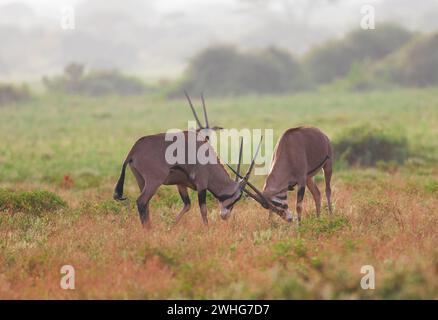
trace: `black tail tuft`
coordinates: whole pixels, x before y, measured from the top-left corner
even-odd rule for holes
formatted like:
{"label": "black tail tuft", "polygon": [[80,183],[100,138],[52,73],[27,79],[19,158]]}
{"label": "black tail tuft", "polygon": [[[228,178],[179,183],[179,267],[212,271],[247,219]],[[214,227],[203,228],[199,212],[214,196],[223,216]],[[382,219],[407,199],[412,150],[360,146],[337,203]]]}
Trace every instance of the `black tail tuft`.
{"label": "black tail tuft", "polygon": [[128,160],[124,162],[122,167],[121,174],[115,187],[113,197],[114,200],[121,201],[125,200],[127,199],[123,197],[123,191],[125,176],[125,172],[127,164],[131,161],[129,161]]}

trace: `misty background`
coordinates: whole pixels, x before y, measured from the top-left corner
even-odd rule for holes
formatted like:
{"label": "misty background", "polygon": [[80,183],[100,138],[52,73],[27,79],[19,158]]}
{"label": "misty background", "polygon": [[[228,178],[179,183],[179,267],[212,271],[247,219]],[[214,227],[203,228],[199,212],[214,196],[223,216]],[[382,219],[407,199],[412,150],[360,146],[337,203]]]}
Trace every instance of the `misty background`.
{"label": "misty background", "polygon": [[[87,69],[115,69],[135,75],[148,81],[179,78],[193,57],[204,49],[217,45],[233,46],[245,50],[274,47],[286,50],[299,58],[315,46],[328,40],[341,38],[350,31],[358,28],[362,16],[360,9],[363,4],[372,4],[376,9],[376,32],[383,22],[393,22],[411,31],[431,32],[438,29],[438,0],[411,1],[407,0],[315,0],[311,1],[301,0],[212,0],[208,1],[194,0],[179,1],[175,0],[124,0],[64,0],[16,1],[0,0],[0,80],[7,81],[40,80],[42,76],[61,73],[66,65],[72,62],[83,64]],[[75,30],[62,30],[60,23],[62,11],[65,6],[73,6],[75,10]]]}

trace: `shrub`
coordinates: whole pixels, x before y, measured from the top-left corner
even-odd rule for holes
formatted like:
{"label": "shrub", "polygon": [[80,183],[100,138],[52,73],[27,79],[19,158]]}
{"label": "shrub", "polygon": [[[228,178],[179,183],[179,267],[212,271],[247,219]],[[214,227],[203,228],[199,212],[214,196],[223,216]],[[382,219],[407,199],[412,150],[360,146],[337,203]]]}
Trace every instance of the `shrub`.
{"label": "shrub", "polygon": [[316,83],[327,83],[337,78],[341,78],[347,74],[355,63],[360,63],[366,61],[376,61],[381,59],[398,49],[411,39],[411,33],[400,27],[388,24],[380,26],[377,30],[359,30],[351,32],[343,39],[335,41],[331,41],[310,51],[304,59],[307,71],[311,80]]}
{"label": "shrub", "polygon": [[115,70],[103,70],[90,72],[86,74],[84,72],[84,66],[77,64],[69,64],[64,70],[64,75],[52,78],[43,77],[43,82],[47,89],[51,91],[55,91],[70,94],[78,94],[94,96],[98,96],[111,94],[122,95],[126,95],[141,94],[147,90],[141,81],[133,77],[126,76]]}
{"label": "shrub", "polygon": [[348,129],[340,134],[334,141],[334,150],[337,159],[344,161],[350,165],[372,166],[379,162],[390,162],[403,163],[408,155],[408,145],[407,140],[403,135],[392,132],[386,129],[367,125],[362,125]]}
{"label": "shrub", "polygon": [[434,85],[438,84],[438,33],[427,36],[421,36],[415,39],[406,45],[401,49],[380,63],[375,72],[378,77],[382,77],[399,84],[407,86],[416,86],[420,87]]}
{"label": "shrub", "polygon": [[199,54],[192,60],[186,75],[186,78],[178,89],[170,95],[180,95],[183,89],[193,92],[200,92],[204,91],[211,95],[235,95],[253,93],[284,93],[300,89],[304,87],[303,78],[300,65],[293,57],[286,52],[273,48],[257,52],[239,52],[232,47],[213,47],[207,49]]}
{"label": "shrub", "polygon": [[373,71],[375,64],[369,61],[366,61],[361,63],[355,63],[351,66],[350,70],[347,75],[343,78],[336,81],[332,87],[336,87],[347,91],[358,92],[363,92],[375,90],[389,90],[394,88],[398,85],[385,79],[380,77],[376,77]]}
{"label": "shrub", "polygon": [[40,190],[24,192],[16,192],[4,189],[0,189],[0,211],[7,211],[37,214],[44,212],[52,212],[67,206],[67,204],[57,195],[51,192]]}
{"label": "shrub", "polygon": [[305,219],[300,225],[299,232],[303,234],[312,234],[316,236],[323,235],[323,234],[328,235],[336,233],[339,230],[345,227],[349,227],[350,225],[349,221],[345,217],[341,216],[337,216],[331,217],[321,216],[323,217],[317,218]]}
{"label": "shrub", "polygon": [[31,96],[29,90],[26,86],[16,87],[12,85],[8,84],[0,84],[0,106],[9,104],[22,102],[30,100]]}
{"label": "shrub", "polygon": [[127,77],[116,71],[96,71],[86,76],[82,81],[82,92],[88,95],[97,96],[109,94],[127,95],[142,94],[145,90],[143,85],[138,79],[131,77]]}

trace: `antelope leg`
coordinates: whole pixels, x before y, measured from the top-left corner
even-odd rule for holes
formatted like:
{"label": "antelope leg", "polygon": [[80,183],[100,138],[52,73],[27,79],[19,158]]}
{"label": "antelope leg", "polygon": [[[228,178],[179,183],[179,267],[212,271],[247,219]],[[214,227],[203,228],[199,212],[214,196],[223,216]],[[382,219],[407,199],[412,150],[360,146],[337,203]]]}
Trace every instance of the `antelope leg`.
{"label": "antelope leg", "polygon": [[207,191],[205,189],[198,192],[198,200],[200,208],[200,210],[204,225],[208,226],[207,212],[206,201],[206,195]]}
{"label": "antelope leg", "polygon": [[149,206],[149,202],[150,200],[157,190],[161,183],[155,182],[151,181],[153,182],[147,183],[146,184],[137,200],[137,206],[140,217],[141,222],[143,227],[146,228],[150,228]]}
{"label": "antelope leg", "polygon": [[185,213],[189,211],[191,207],[191,204],[189,196],[186,187],[178,185],[178,190],[181,198],[184,204],[184,206],[177,216],[176,219],[176,223],[178,223]]}
{"label": "antelope leg", "polygon": [[303,201],[305,192],[305,187],[304,185],[300,185],[297,194],[297,198],[296,207],[298,222],[299,224],[301,221],[302,205]]}
{"label": "antelope leg", "polygon": [[321,194],[314,180],[314,178],[309,176],[307,179],[307,186],[309,189],[312,195],[315,202],[316,210],[316,215],[319,219],[320,214],[321,204]]}
{"label": "antelope leg", "polygon": [[326,187],[325,191],[328,205],[329,213],[332,214],[331,197],[331,187],[332,167],[332,161],[330,158],[325,164],[323,168],[325,179]]}

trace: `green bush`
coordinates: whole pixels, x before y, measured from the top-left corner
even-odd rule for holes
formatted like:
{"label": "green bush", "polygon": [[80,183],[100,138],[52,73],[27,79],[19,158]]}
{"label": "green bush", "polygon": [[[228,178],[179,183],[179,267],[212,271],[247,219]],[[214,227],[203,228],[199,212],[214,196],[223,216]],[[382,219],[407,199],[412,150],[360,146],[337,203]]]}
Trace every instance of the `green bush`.
{"label": "green bush", "polygon": [[67,206],[67,204],[57,195],[51,192],[41,190],[21,192],[17,192],[4,189],[0,189],[0,211],[5,211],[20,212],[34,214],[39,214],[43,212],[52,212]]}
{"label": "green bush", "polygon": [[404,162],[408,155],[408,142],[404,135],[395,133],[389,130],[378,127],[366,125],[361,125],[346,130],[335,138],[333,143],[335,154],[337,159],[345,162],[350,165],[374,166],[377,162],[395,162],[400,164]]}
{"label": "green bush", "polygon": [[145,92],[146,88],[140,80],[133,77],[126,76],[115,70],[103,70],[90,72],[86,74],[84,72],[84,66],[77,64],[69,64],[64,70],[64,75],[52,78],[44,77],[43,82],[47,89],[50,91],[60,92],[70,94],[77,94],[93,96],[99,96],[111,94],[122,95],[127,95],[140,94]]}
{"label": "green bush", "polygon": [[400,27],[388,24],[379,26],[377,30],[359,30],[351,32],[343,39],[335,41],[331,41],[310,51],[306,56],[304,60],[305,66],[310,78],[313,82],[318,84],[331,82],[333,80],[342,78],[349,73],[353,65],[367,61],[377,61],[398,49],[410,40],[412,36],[411,33]]}
{"label": "green bush", "polygon": [[416,86],[421,87],[434,85],[438,85],[438,33],[427,36],[421,36],[410,42],[398,51],[382,61],[376,68],[375,73],[377,77],[384,78],[390,81],[406,86]]}
{"label": "green bush", "polygon": [[325,86],[324,90],[331,90],[345,92],[345,91],[354,92],[365,92],[375,90],[389,90],[397,88],[397,84],[392,83],[382,78],[376,78],[372,71],[375,64],[370,61],[365,61],[360,63],[354,63],[351,67],[347,75],[342,78],[335,81]]}
{"label": "green bush", "polygon": [[210,95],[235,95],[252,93],[269,94],[284,93],[302,89],[305,85],[303,76],[300,65],[291,55],[286,52],[273,48],[256,52],[240,52],[232,47],[213,47],[205,50],[198,55],[192,60],[186,75],[186,78],[175,92],[171,93],[171,96],[177,96],[181,95],[183,90],[191,92],[206,92]]}
{"label": "green bush", "polygon": [[16,103],[17,103],[30,100],[31,96],[29,89],[25,86],[18,87],[8,84],[0,84],[0,106],[5,105]]}

